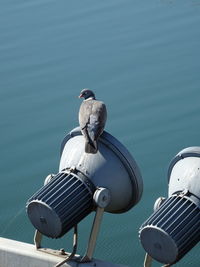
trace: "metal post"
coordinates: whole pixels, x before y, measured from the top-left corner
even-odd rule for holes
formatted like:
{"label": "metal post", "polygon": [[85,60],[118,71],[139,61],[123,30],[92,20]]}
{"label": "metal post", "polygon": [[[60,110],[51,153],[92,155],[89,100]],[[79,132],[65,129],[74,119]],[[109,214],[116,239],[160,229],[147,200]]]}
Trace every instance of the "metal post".
{"label": "metal post", "polygon": [[87,249],[85,254],[81,260],[81,262],[87,262],[92,260],[93,254],[95,249],[97,237],[99,232],[101,221],[103,216],[104,208],[98,207],[97,208],[95,216],[93,223],[92,229],[91,231],[89,240]]}
{"label": "metal post", "polygon": [[37,229],[35,232],[34,239],[34,243],[36,247],[36,249],[42,248],[41,247],[42,235]]}

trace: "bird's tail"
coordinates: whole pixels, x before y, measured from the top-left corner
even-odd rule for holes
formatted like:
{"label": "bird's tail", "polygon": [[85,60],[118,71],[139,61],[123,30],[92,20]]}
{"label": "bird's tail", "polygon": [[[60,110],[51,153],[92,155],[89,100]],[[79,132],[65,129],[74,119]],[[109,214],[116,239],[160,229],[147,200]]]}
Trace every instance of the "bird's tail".
{"label": "bird's tail", "polygon": [[95,141],[89,140],[88,139],[85,143],[85,152],[88,153],[96,154],[98,150],[98,146],[97,141],[93,140]]}

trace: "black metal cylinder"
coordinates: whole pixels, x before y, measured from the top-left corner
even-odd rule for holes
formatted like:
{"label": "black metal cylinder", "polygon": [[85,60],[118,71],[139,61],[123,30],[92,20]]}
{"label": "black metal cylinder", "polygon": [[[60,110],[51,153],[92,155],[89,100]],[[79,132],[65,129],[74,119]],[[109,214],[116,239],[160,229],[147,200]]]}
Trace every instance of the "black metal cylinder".
{"label": "black metal cylinder", "polygon": [[187,197],[177,196],[172,196],[166,200],[156,212],[141,226],[139,234],[140,234],[140,239],[143,246],[147,253],[160,262],[168,264],[173,264],[178,261],[190,250],[200,241],[200,208],[191,199]]}
{"label": "black metal cylinder", "polygon": [[49,183],[44,186],[29,199],[27,203],[27,211],[29,218],[36,229],[41,233],[49,237],[58,238],[62,236],[85,217],[93,210],[93,195],[95,188],[91,181],[87,179],[81,179],[77,174],[71,173],[61,172],[56,175]]}

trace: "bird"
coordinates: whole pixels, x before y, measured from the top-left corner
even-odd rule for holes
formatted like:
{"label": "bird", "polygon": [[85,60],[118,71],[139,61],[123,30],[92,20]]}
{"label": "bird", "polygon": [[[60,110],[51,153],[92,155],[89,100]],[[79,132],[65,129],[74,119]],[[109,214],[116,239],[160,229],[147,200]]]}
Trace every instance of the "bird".
{"label": "bird", "polygon": [[85,89],[81,90],[79,97],[79,98],[83,98],[83,102],[80,106],[79,113],[79,122],[82,134],[84,136],[85,140],[85,152],[88,153],[96,154],[98,150],[98,139],[102,133],[103,133],[107,117],[107,112],[106,105],[101,101],[97,100],[93,91],[89,89]]}

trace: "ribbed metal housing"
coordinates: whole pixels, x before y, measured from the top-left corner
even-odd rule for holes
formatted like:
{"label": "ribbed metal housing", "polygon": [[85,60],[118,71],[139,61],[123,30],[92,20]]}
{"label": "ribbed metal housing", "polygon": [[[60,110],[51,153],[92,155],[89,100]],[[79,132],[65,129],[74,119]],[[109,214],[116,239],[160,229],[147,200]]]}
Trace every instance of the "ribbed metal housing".
{"label": "ribbed metal housing", "polygon": [[200,241],[200,208],[190,199],[186,197],[176,196],[172,196],[166,200],[156,212],[141,226],[140,231],[140,239],[143,246],[146,251],[155,259],[163,263],[171,264],[178,261],[190,250]]}
{"label": "ribbed metal housing", "polygon": [[89,180],[81,179],[76,174],[72,173],[69,174],[64,172],[61,172],[56,175],[49,183],[44,186],[28,200],[27,207],[27,211],[29,218],[36,229],[43,234],[49,237],[56,238],[63,236],[67,232],[75,225],[79,222],[93,210],[93,195],[95,188]]}

